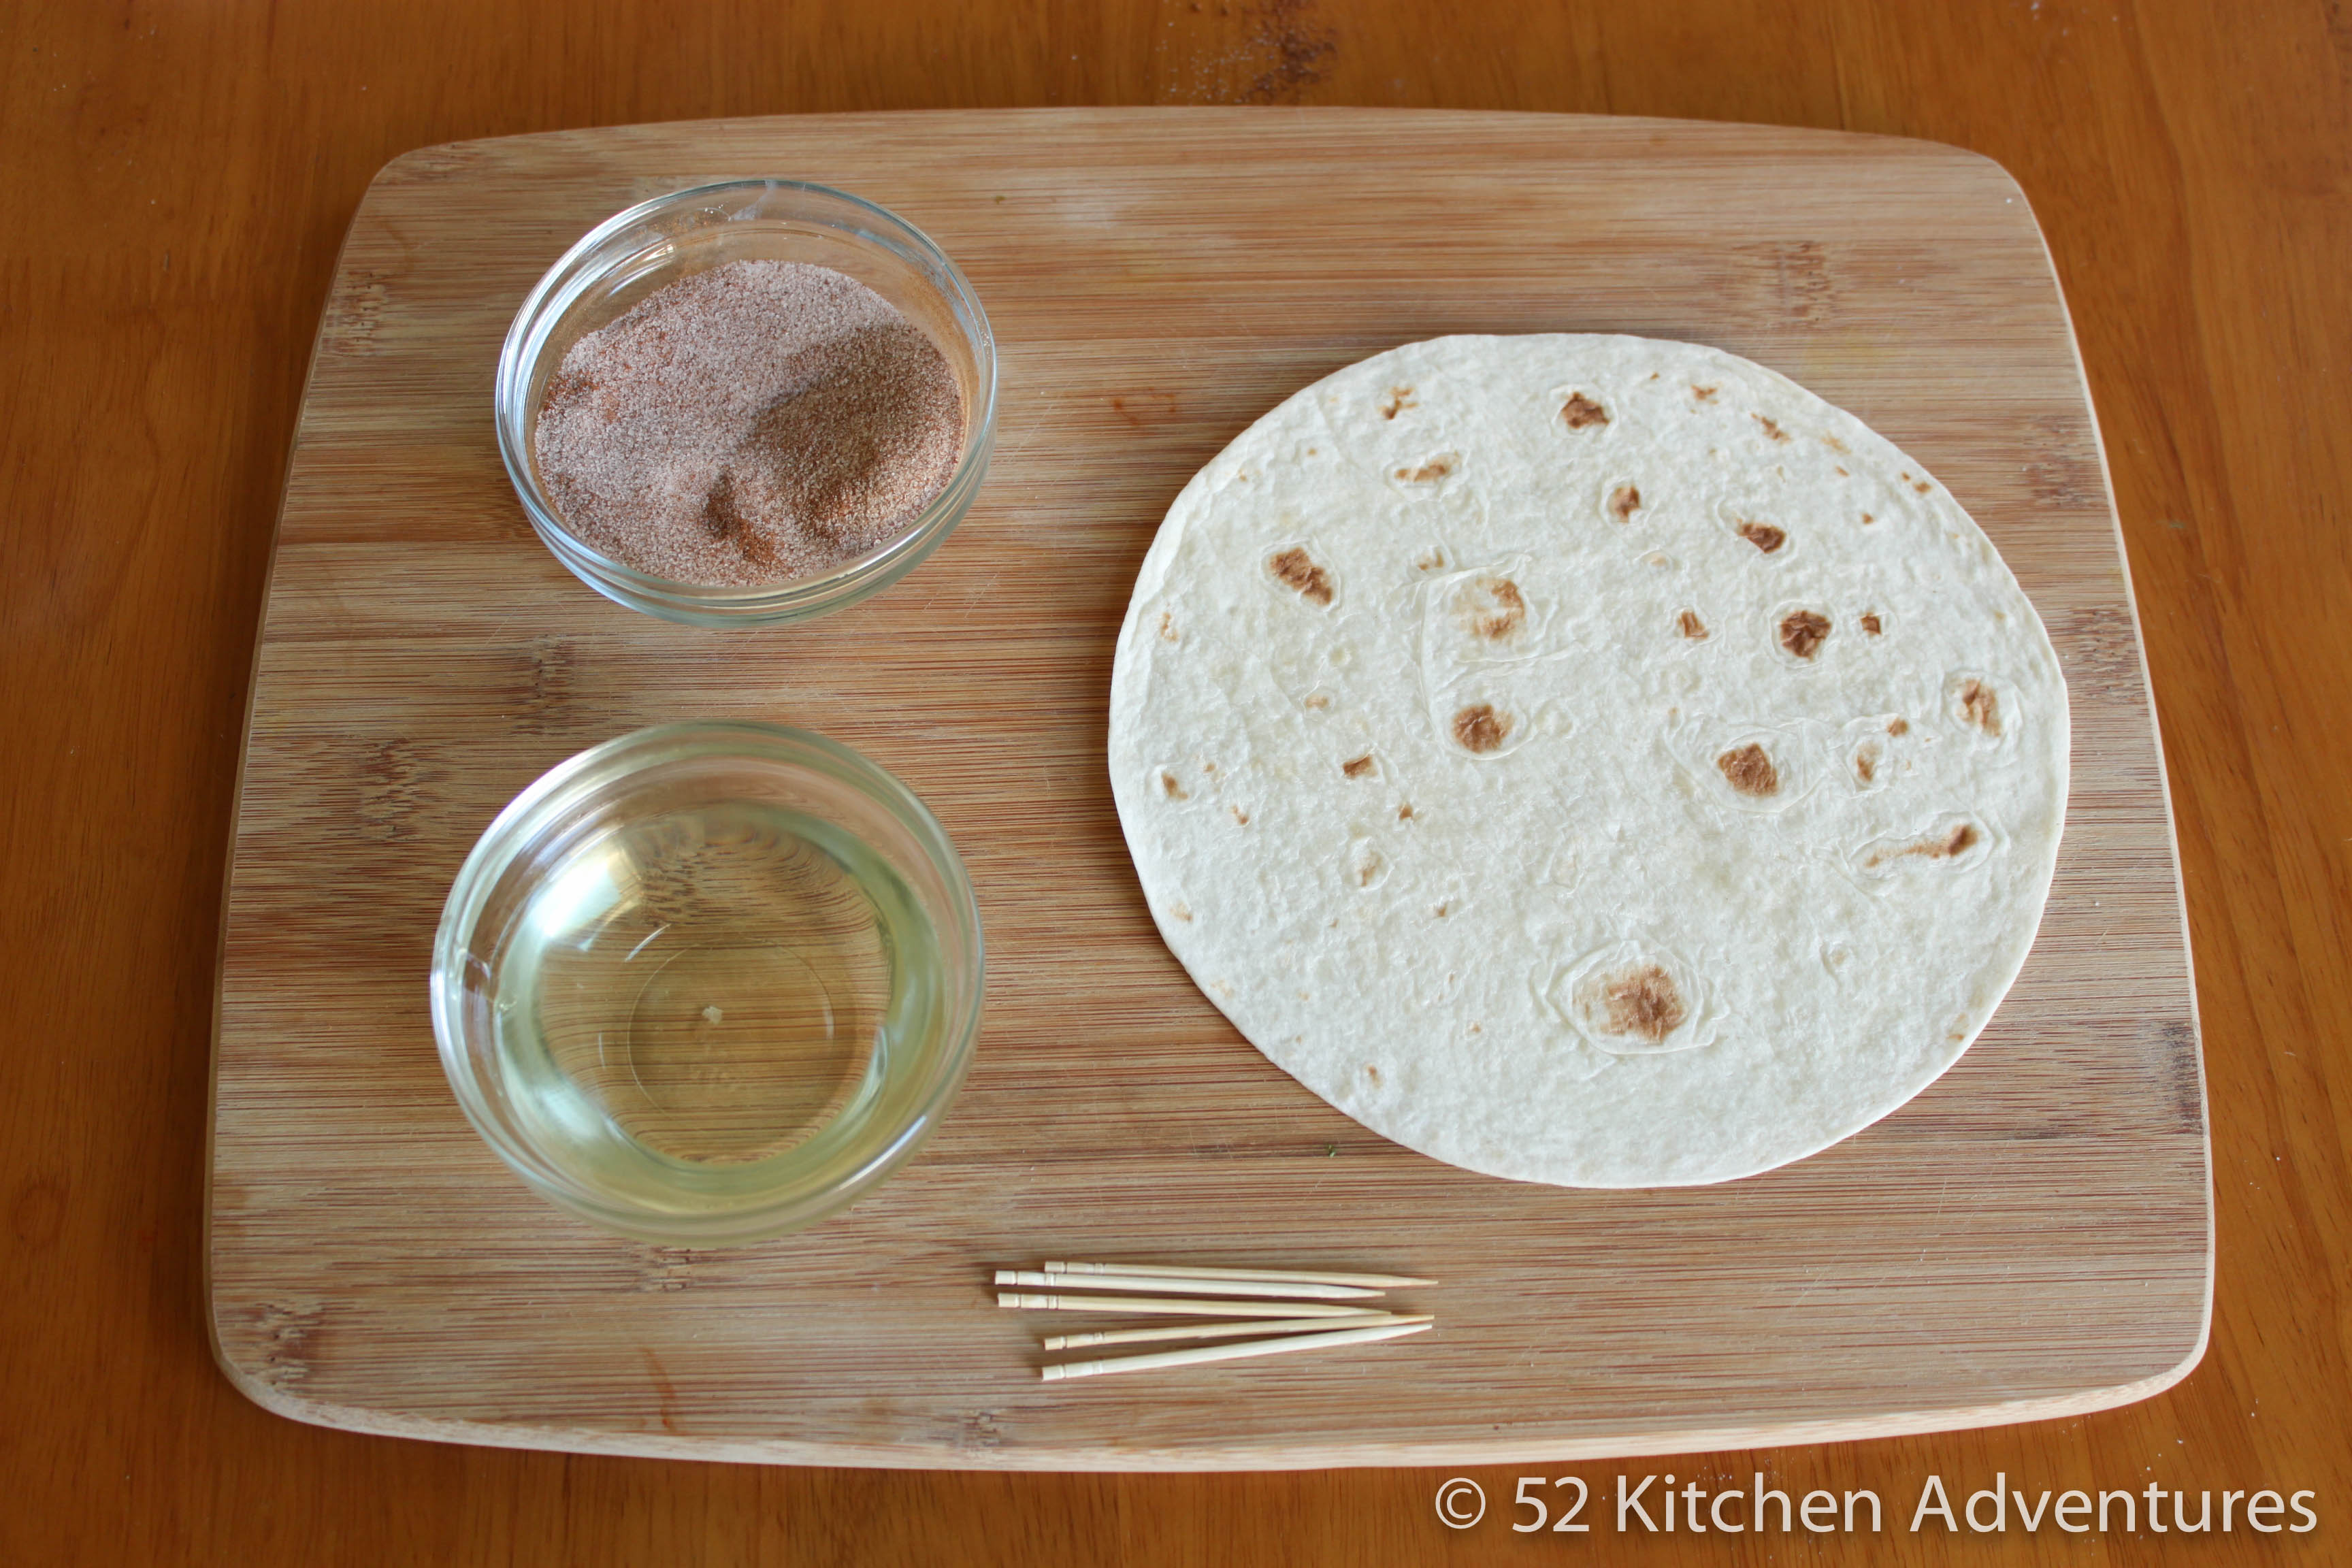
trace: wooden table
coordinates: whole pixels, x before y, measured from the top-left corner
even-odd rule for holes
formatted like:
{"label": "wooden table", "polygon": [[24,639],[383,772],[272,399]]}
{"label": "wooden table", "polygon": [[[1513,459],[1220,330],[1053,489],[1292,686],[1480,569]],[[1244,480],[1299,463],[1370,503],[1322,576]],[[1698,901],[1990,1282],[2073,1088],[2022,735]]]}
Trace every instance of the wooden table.
{"label": "wooden table", "polygon": [[[10,895],[0,913],[0,1236],[13,1287],[0,1301],[0,1454],[16,1496],[0,1519],[0,1561],[12,1563],[1381,1563],[1549,1560],[1566,1551],[1617,1561],[2247,1561],[2341,1556],[2352,1492],[2347,1373],[2352,1195],[2341,1081],[2352,901],[2352,637],[2343,617],[2352,447],[2329,395],[2352,371],[2343,258],[2352,239],[2352,37],[2331,5],[2087,7],[2062,0],[1965,5],[1701,4],[1684,7],[1265,4],[730,7],[698,4],[343,6],[312,4],[19,7],[0,22],[0,513],[9,783],[0,798]],[[1491,1500],[1479,1526],[1450,1531],[1432,1509],[1444,1472],[1354,1471],[1157,1478],[761,1469],[437,1447],[305,1428],[249,1405],[210,1366],[200,1286],[205,1079],[224,847],[253,635],[289,433],[336,246],[366,179],[389,156],[423,143],[577,124],[828,110],[1245,100],[1601,111],[1826,125],[1950,141],[1999,158],[2032,197],[2066,285],[2111,458],[2171,772],[2203,1014],[2220,1240],[2213,1348],[2186,1383],[2143,1405],[2062,1423],[1868,1444],[1473,1472]],[[2063,1535],[1906,1530],[1930,1473],[1958,1509],[1999,1473],[2024,1489],[2311,1490],[2313,1535]],[[1617,1534],[1605,1499],[1618,1472],[1881,1494],[1890,1515],[1875,1539]],[[1573,1541],[1509,1532],[1520,1473],[1591,1480],[1594,1532]]]}

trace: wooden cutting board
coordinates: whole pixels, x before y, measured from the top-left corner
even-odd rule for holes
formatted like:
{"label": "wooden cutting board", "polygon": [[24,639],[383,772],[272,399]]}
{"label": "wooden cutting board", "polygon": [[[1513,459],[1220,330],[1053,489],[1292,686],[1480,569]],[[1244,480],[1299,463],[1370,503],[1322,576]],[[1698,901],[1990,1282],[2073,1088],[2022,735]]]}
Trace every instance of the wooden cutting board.
{"label": "wooden cutting board", "polygon": [[[1217,110],[1034,111],[775,119],[572,132],[430,148],[394,162],[367,193],[340,258],[294,445],[258,650],[227,898],[214,1080],[209,1289],[220,1364],[263,1405],[310,1422],[457,1441],[810,1463],[1045,1468],[1242,1468],[1591,1457],[1895,1433],[2074,1413],[2141,1397],[2182,1376],[2206,1343],[2211,1267],[2207,1133],[2181,895],[2153,715],[2101,449],[2060,290],[2027,202],[1996,164],[1941,145],[1748,126],[1493,114]],[[1156,937],[1123,847],[1102,763],[1113,632],[1162,510],[1195,468],[1293,389],[1362,355],[1438,333],[1609,330],[1698,340],[1761,360],[1857,415],[1927,464],[1996,540],[2050,626],[2074,695],[2074,793],[2056,884],[2031,963],[1978,1045],[1917,1100],[1858,1137],[1789,1169],[1710,1189],[1595,1193],[1510,1184],[1445,1167],[1366,1133],[1260,1058],[1201,996]],[[815,728],[874,755],[927,798],[968,858],[987,925],[989,1013],[969,1087],[929,1150],[863,1205],[806,1235],[704,1254],[617,1241],[573,1222],[524,1189],[470,1132],[440,1077],[425,1004],[429,944],[444,894],[476,836],[512,794],[572,752],[649,721],[749,716]],[[804,628],[717,634],[659,623],[604,602],[563,572],[530,533],[499,465],[489,416],[493,365],[507,321],[539,273],[595,221],[644,195],[714,177],[764,174],[844,186],[904,213],[961,261],[988,305],[1003,350],[1002,426],[987,489],[943,550],[884,596]],[[1039,1319],[992,1307],[988,1268],[1055,1257],[1380,1268],[1434,1276],[1435,1333],[1352,1351],[1074,1384],[1040,1384]]]}

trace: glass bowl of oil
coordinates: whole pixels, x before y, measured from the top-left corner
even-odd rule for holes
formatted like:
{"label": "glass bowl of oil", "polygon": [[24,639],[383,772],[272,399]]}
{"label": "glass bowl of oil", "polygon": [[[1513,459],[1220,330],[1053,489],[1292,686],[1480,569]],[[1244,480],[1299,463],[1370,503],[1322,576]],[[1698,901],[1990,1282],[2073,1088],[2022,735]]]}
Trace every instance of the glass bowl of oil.
{"label": "glass bowl of oil", "polygon": [[809,731],[748,722],[694,722],[644,729],[572,757],[527,787],[488,826],[455,879],[437,934],[430,983],[440,1058],[462,1110],[481,1136],[530,1184],[562,1207],[614,1232],[660,1245],[741,1246],[808,1226],[856,1202],[907,1159],[935,1127],[961,1084],[978,1035],[984,965],[977,905],[960,858],[935,817],[900,781],[854,751]]}

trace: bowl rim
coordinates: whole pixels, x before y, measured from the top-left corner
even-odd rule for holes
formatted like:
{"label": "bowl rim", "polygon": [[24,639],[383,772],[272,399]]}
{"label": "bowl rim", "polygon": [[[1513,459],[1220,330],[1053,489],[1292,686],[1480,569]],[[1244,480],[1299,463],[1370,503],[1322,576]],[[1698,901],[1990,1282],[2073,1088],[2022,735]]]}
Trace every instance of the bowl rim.
{"label": "bowl rim", "polygon": [[[531,525],[561,563],[600,592],[646,614],[723,625],[810,617],[847,605],[912,569],[950,531],[977,492],[989,463],[998,410],[1000,375],[993,330],[978,292],[954,260],[923,229],[877,202],[829,185],[777,177],[747,177],[703,183],[647,198],[606,217],[568,247],[527,292],[502,340],[493,385],[493,417],[502,465]],[[978,412],[950,478],[904,531],[876,550],[829,571],[749,587],[700,584],[642,572],[602,552],[570,529],[540,485],[529,450],[536,407],[527,408],[530,381],[551,335],[585,289],[632,257],[679,237],[653,241],[591,265],[601,247],[629,230],[678,210],[754,193],[783,192],[844,205],[876,226],[871,230],[814,217],[795,218],[862,242],[907,254],[944,279],[950,314],[971,322],[965,336],[974,361]],[[736,219],[718,216],[708,227]]]}
{"label": "bowl rim", "polygon": [[[921,1146],[958,1095],[977,1047],[986,993],[984,936],[975,893],[959,852],[937,818],[905,783],[863,752],[813,731],[750,720],[696,720],[644,727],[578,752],[541,773],[501,809],[475,842],[452,882],[436,933],[427,984],[437,1057],[459,1109],[482,1141],[530,1187],[564,1209],[615,1233],[663,1245],[705,1247],[749,1244],[814,1224],[860,1199]],[[969,947],[968,984],[950,993],[950,1014],[943,1047],[912,1106],[856,1164],[819,1183],[791,1185],[742,1206],[687,1215],[623,1204],[582,1187],[503,1125],[472,1062],[467,1017],[467,979],[482,965],[472,956],[470,940],[498,880],[522,847],[577,807],[586,794],[610,785],[645,766],[751,756],[814,771],[860,791],[897,818],[945,884],[945,908],[924,905],[934,920],[952,924]],[[650,754],[635,765],[610,772],[611,763],[635,751]]]}

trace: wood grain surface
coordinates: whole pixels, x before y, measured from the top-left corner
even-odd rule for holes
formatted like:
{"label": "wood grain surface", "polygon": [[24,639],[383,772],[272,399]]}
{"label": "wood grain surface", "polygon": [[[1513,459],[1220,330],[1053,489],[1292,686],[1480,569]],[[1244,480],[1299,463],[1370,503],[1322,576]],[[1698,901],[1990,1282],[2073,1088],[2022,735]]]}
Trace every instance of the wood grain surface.
{"label": "wood grain surface", "polygon": [[[8,733],[0,1176],[12,1283],[0,1312],[0,1450],[19,1493],[0,1515],[0,1560],[32,1563],[1324,1563],[1550,1560],[1565,1551],[1630,1562],[2331,1561],[2352,1493],[2347,1391],[2346,929],[2352,908],[2345,518],[2352,447],[2332,408],[2352,333],[2339,262],[2352,238],[2347,114],[2352,39],[2331,5],[1704,3],[1675,8],[1467,4],[715,5],[24,5],[0,17],[0,460]],[[2172,780],[2203,1025],[2216,1172],[2217,1289],[2211,1352],[2176,1389],[2099,1415],[1937,1436],[1543,1468],[1607,1484],[1619,1468],[1883,1493],[1892,1515],[1878,1537],[1671,1535],[1517,1536],[1503,1523],[1518,1467],[1471,1468],[1494,1502],[1480,1526],[1452,1533],[1432,1513],[1438,1469],[1130,1478],[781,1468],[512,1452],[324,1432],[259,1411],[209,1364],[200,1262],[206,1056],[233,780],[268,552],[303,374],[341,235],[374,172],[411,147],[554,127],[812,110],[1178,102],[1294,102],[1654,114],[1835,127],[1944,140],[1995,157],[2018,178],[2048,234],[2105,431]],[[1952,1488],[2188,1488],[2313,1489],[2315,1535],[2100,1533],[1906,1531],[1908,1506],[1930,1472]]]}
{"label": "wood grain surface", "polygon": [[[364,1430],[607,1451],[981,1468],[1212,1468],[1551,1459],[1982,1424],[2105,1407],[2168,1385],[2203,1351],[2210,1242],[2203,1109],[2178,876],[2127,584],[2075,350],[2039,232],[2014,184],[1987,159],[1919,141],[1650,120],[1244,107],[814,117],[566,133],[436,147],[399,159],[371,187],[343,247],[297,428],[261,635],[228,882],[209,1208],[213,1325],[230,1375],[270,1409]],[[1261,1058],[1187,979],[1160,942],[1128,861],[1102,760],[1114,635],[1160,514],[1194,470],[1291,391],[1382,348],[1447,332],[1567,330],[1695,337],[1779,368],[1895,439],[1979,518],[2043,616],[2067,676],[2074,739],[2068,828],[2035,952],[1995,1020],[1954,1071],[1880,1125],[1824,1154],[1739,1184],[1643,1193],[1573,1193],[1457,1172],[1367,1133]],[[421,985],[446,888],[479,831],[528,781],[573,752],[648,723],[706,716],[793,722],[857,746],[927,799],[971,867],[989,940],[988,1015],[963,1096],[918,1162],[849,1214],[778,1243],[705,1253],[632,1245],[554,1215],[478,1143],[442,1083]],[[859,192],[912,220],[958,259],[988,307],[1003,368],[990,482],[950,541],[894,591],[816,624],[733,634],[667,625],[597,598],[544,550],[512,496],[485,413],[500,338],[523,294],[579,233],[645,194],[766,169]],[[1392,1269],[1438,1278],[1442,1331],[1407,1347],[1070,1389],[1039,1384],[1032,1325],[990,1307],[989,1269],[1057,1256]]]}

